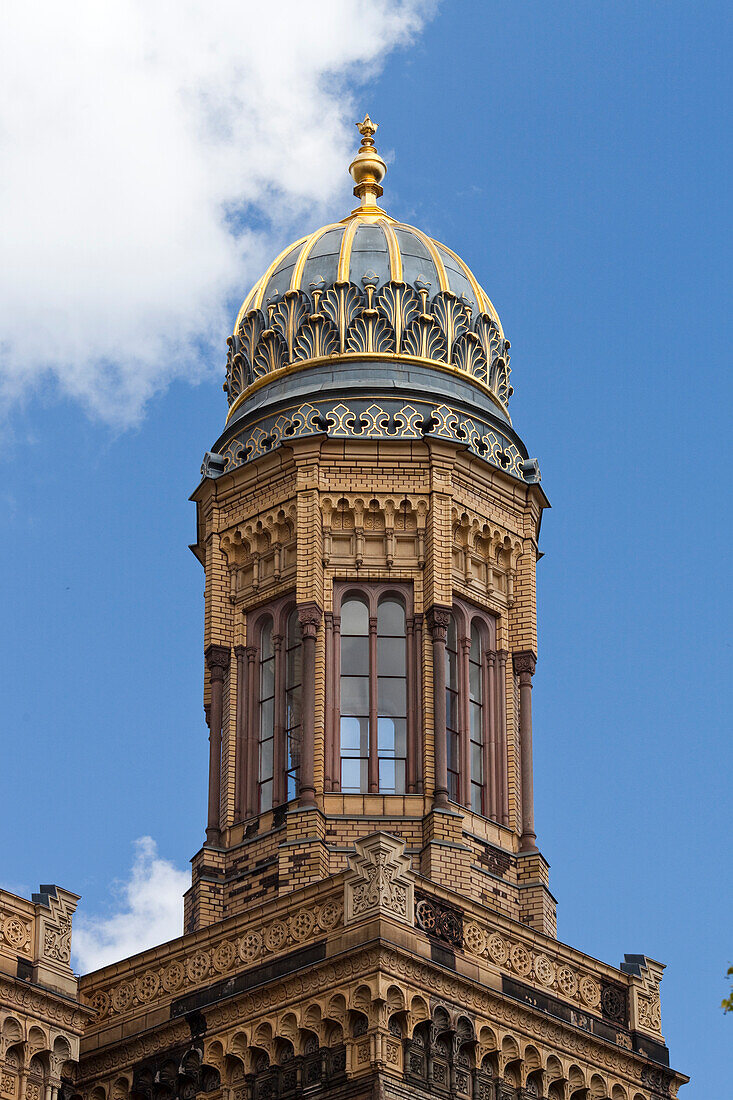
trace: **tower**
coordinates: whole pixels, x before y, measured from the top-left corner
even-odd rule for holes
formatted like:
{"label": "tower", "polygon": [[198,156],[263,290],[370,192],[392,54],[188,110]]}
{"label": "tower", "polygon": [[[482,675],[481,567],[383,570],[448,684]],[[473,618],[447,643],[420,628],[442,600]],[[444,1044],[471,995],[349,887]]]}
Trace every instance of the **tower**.
{"label": "tower", "polygon": [[97,1014],[85,1041],[78,1091],[97,1100],[159,1100],[205,1092],[235,1100],[331,1096],[443,1097],[642,1100],[674,1094],[685,1078],[669,1069],[659,1014],[660,963],[630,955],[619,970],[559,943],[546,862],[537,845],[533,811],[531,690],[536,658],[535,571],[542,511],[547,505],[538,470],[509,419],[509,344],[490,300],[463,259],[416,228],[397,222],[379,206],[386,167],[375,146],[376,127],[367,116],[359,128],[363,142],[350,166],[358,206],[346,217],[304,236],[276,257],[246,297],[230,338],[226,382],[229,410],[223,433],[205,457],[198,489],[196,555],[205,569],[205,706],[211,741],[206,842],[194,858],[181,939],[86,977],[81,992]]}

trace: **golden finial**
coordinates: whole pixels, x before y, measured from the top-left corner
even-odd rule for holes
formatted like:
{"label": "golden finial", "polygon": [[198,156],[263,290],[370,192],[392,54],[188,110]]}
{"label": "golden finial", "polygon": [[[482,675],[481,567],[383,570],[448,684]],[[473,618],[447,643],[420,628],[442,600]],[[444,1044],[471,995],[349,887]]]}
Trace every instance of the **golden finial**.
{"label": "golden finial", "polygon": [[363,122],[355,124],[362,137],[361,145],[348,170],[355,181],[354,194],[361,199],[361,205],[357,210],[361,213],[380,213],[377,200],[383,193],[381,182],[386,174],[387,166],[375,148],[374,137],[378,126],[366,113]]}

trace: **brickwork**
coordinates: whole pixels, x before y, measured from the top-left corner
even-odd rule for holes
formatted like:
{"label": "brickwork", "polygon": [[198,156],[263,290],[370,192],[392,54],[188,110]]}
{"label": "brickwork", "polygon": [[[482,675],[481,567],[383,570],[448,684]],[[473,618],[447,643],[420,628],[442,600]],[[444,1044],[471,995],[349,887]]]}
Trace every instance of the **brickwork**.
{"label": "brickwork", "polygon": [[224,684],[221,783],[221,852],[202,851],[194,860],[193,886],[187,900],[186,927],[202,927],[343,869],[351,844],[374,828],[375,822],[404,839],[415,868],[434,882],[459,885],[464,894],[539,929],[554,930],[554,903],[545,885],[520,880],[516,861],[522,816],[518,696],[511,652],[536,649],[535,579],[536,539],[542,502],[536,491],[482,462],[461,447],[447,441],[349,441],[314,436],[280,448],[215,480],[204,480],[194,496],[199,506],[199,553],[206,565],[206,640],[233,647],[246,644],[244,624],[247,612],[292,591],[298,604],[313,603],[326,612],[333,611],[333,585],[337,580],[410,583],[414,614],[423,615],[433,604],[450,607],[454,594],[495,615],[497,648],[504,653],[504,712],[509,829],[480,819],[457,806],[453,814],[435,815],[431,803],[435,771],[432,642],[427,628],[421,633],[419,700],[421,713],[419,774],[425,796],[411,799],[328,794],[326,783],[326,632],[322,623],[317,630],[315,655],[314,776],[318,813],[292,814],[293,805],[253,819],[237,820],[237,662],[233,658]]}

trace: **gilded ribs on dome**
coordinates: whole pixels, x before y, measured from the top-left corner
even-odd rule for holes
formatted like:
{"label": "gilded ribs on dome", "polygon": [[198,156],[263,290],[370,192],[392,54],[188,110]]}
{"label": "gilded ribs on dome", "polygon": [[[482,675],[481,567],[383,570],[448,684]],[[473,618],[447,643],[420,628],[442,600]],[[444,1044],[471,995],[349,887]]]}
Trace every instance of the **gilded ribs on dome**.
{"label": "gilded ribs on dome", "polygon": [[324,280],[312,281],[310,294],[296,287],[270,296],[265,311],[257,307],[248,310],[239,321],[236,332],[230,337],[225,388],[230,406],[236,405],[253,384],[271,374],[333,356],[399,357],[430,362],[461,373],[491,392],[505,410],[511,391],[509,383],[509,342],[505,340],[498,322],[486,312],[474,313],[476,303],[450,290],[441,290],[429,301],[426,280],[417,290],[403,281],[390,280],[380,285],[380,275],[370,270],[362,277],[363,289],[353,282],[333,282],[321,290]]}

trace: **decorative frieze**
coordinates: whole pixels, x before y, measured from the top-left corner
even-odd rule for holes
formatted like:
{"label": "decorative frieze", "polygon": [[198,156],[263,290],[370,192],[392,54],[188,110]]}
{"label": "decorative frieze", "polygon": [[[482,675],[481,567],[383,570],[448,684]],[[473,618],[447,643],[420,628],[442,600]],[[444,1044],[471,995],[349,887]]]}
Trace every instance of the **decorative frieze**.
{"label": "decorative frieze", "polygon": [[280,918],[248,927],[237,935],[222,933],[221,938],[205,944],[195,944],[161,964],[147,968],[126,980],[96,984],[83,994],[86,1001],[94,1010],[98,1020],[129,1013],[166,995],[180,994],[228,974],[234,974],[267,958],[298,947],[331,932],[343,922],[343,905],[340,897],[334,896],[314,905],[305,905]]}

